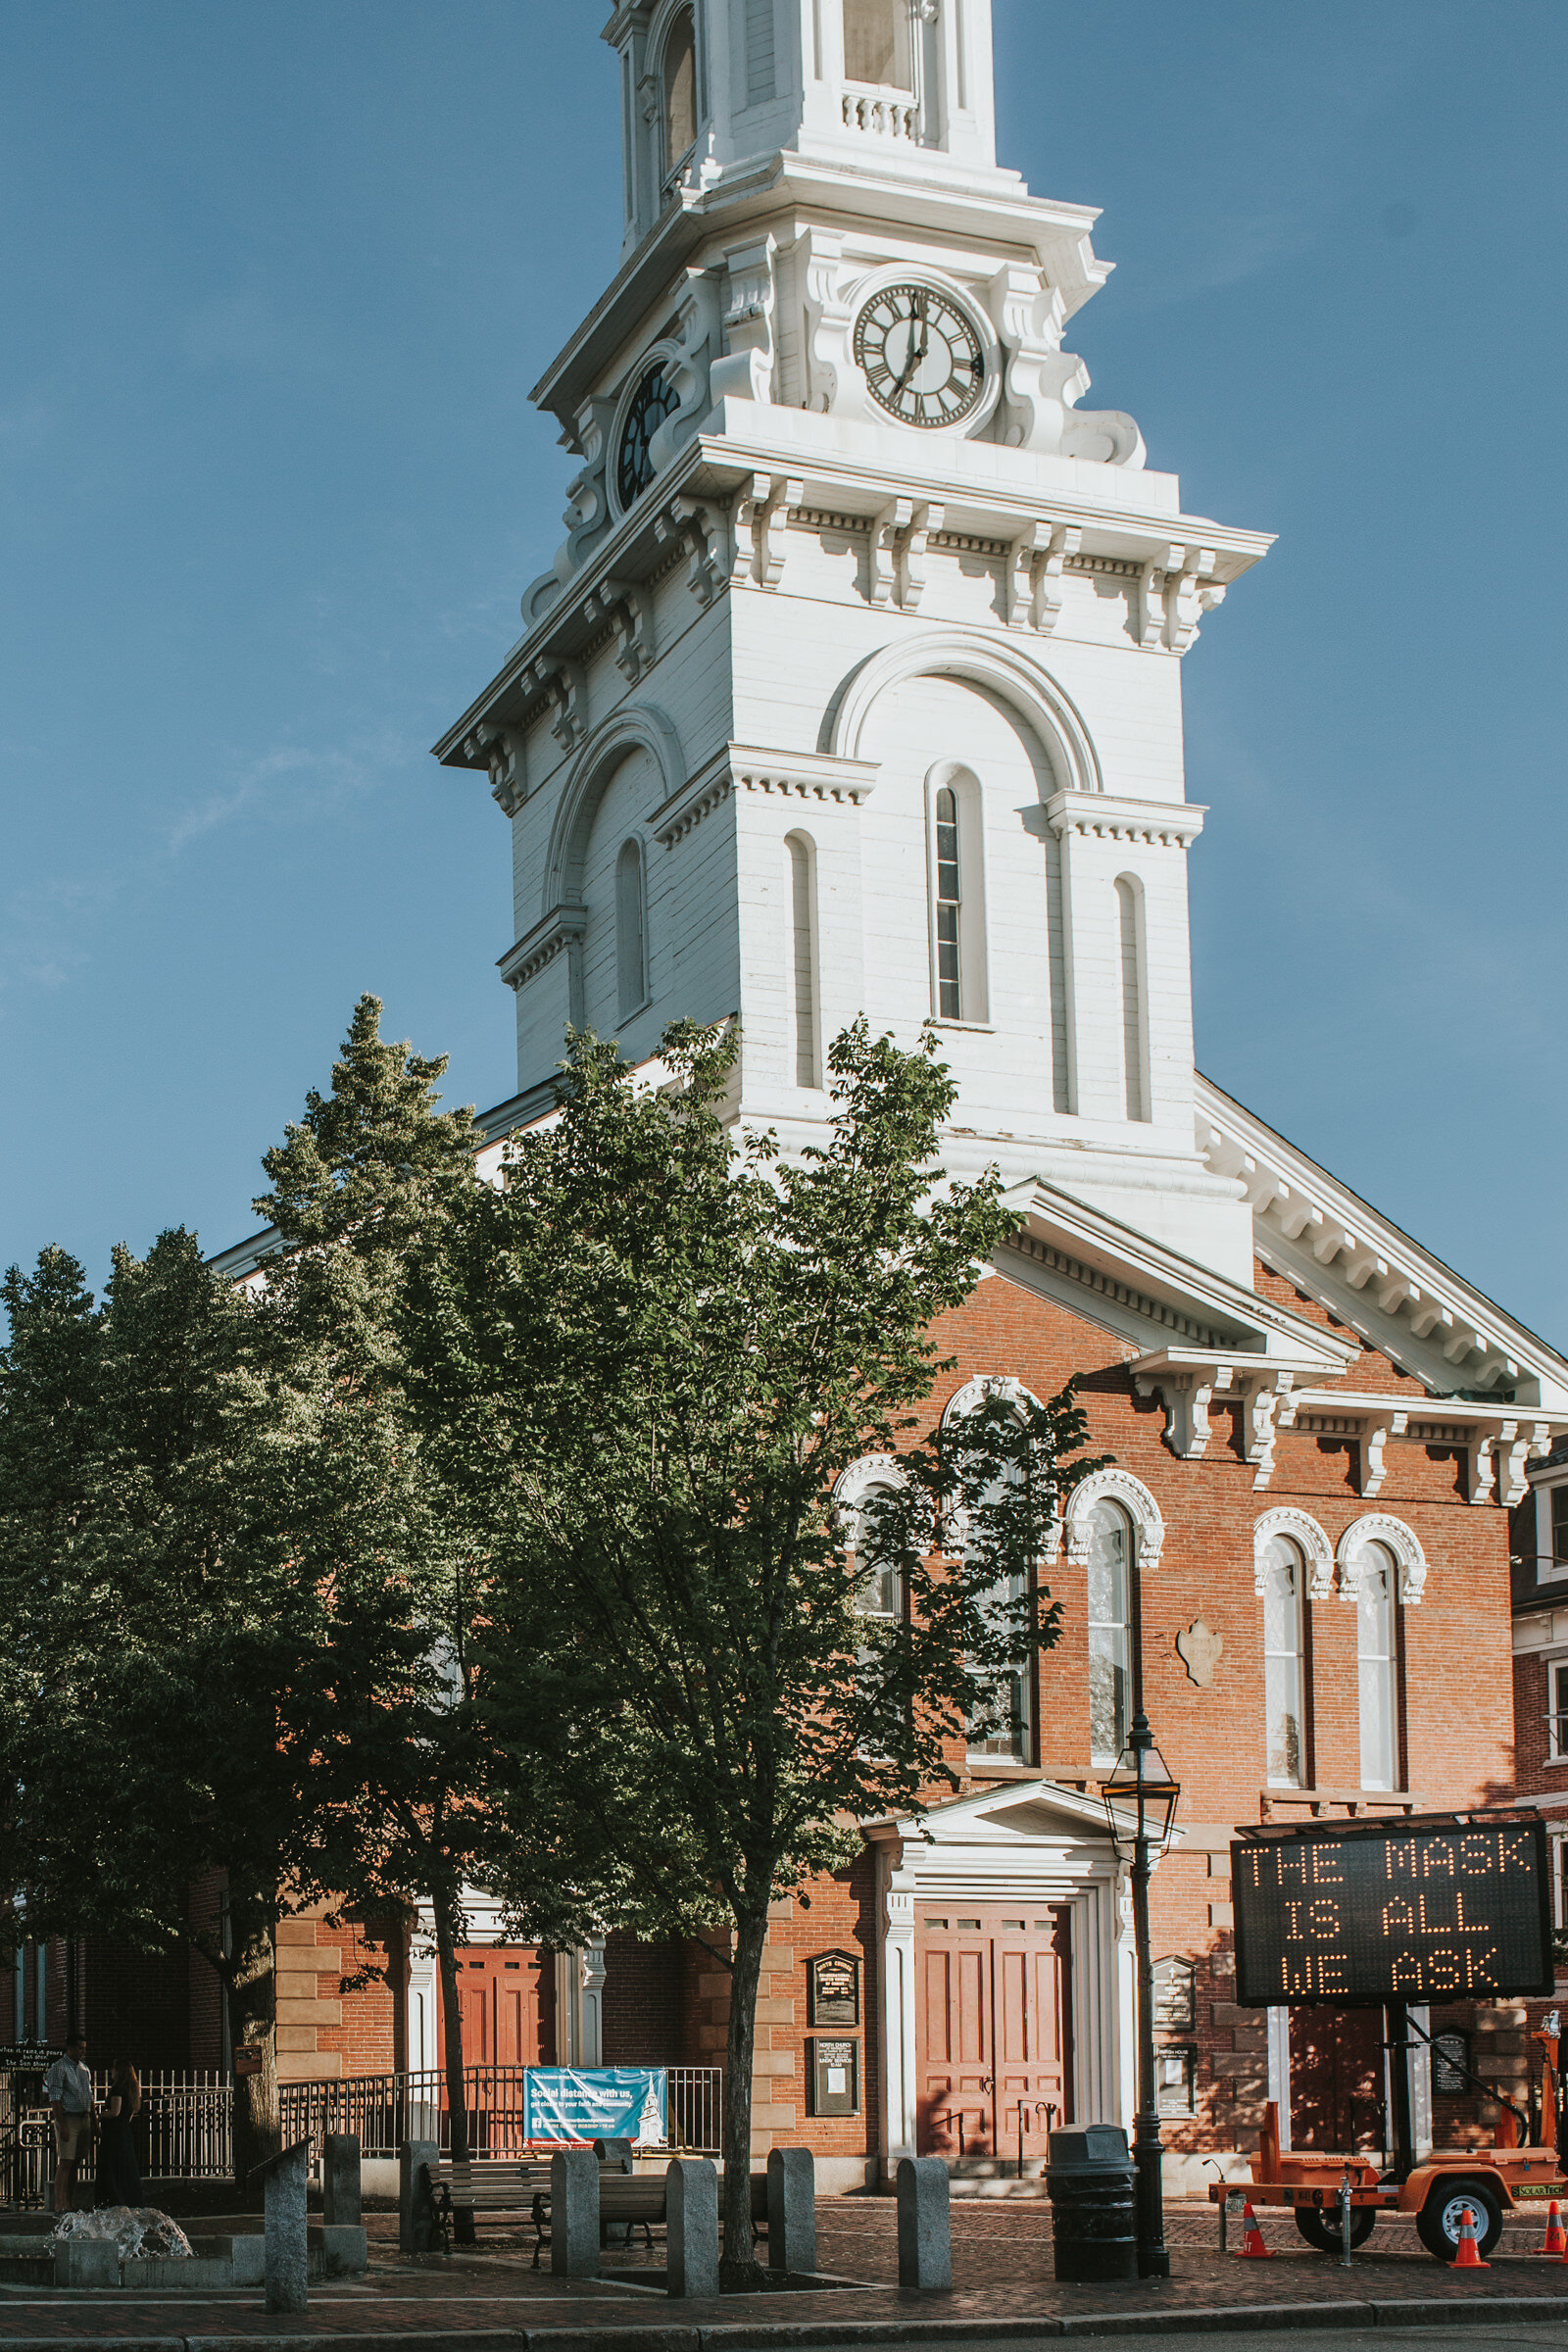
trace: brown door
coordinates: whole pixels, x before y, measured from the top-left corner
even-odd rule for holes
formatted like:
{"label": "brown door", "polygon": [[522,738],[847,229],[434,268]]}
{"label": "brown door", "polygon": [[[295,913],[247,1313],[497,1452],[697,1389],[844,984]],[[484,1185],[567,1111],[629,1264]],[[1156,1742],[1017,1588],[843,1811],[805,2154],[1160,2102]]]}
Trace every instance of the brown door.
{"label": "brown door", "polygon": [[1346,2154],[1385,2147],[1384,2023],[1381,2008],[1339,2010],[1303,2005],[1292,2009],[1290,2023],[1292,2146],[1296,2149]]}
{"label": "brown door", "polygon": [[1025,2160],[1045,2152],[1047,2131],[1071,2120],[1071,1951],[1065,1911],[1042,1910],[1023,1917],[998,1906],[967,1912],[922,1913],[916,1931],[918,2086],[917,2143],[921,2152],[947,2156],[1016,2158],[1021,2107]]}
{"label": "brown door", "polygon": [[458,1996],[470,2115],[470,2139],[475,2152],[498,2152],[521,2136],[522,2087],[518,2068],[554,2062],[554,1976],[549,1956],[531,1948],[483,1946],[464,1948],[457,1953]]}

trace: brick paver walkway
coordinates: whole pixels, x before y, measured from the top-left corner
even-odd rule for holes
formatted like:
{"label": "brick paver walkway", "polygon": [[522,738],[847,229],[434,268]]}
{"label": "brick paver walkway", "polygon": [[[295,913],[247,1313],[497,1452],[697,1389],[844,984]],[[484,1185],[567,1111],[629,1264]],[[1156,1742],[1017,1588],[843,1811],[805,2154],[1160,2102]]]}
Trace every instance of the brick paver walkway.
{"label": "brick paver walkway", "polygon": [[961,2344],[1170,2328],[1192,2336],[1323,2328],[1433,2329],[1467,2306],[1492,2306],[1491,2316],[1568,2346],[1568,2267],[1535,2256],[1539,2225],[1511,2224],[1489,2271],[1460,2275],[1424,2254],[1409,2223],[1381,2216],[1371,2244],[1348,2270],[1303,2246],[1287,2216],[1262,2218],[1274,2259],[1255,2263],[1218,2256],[1216,2219],[1210,2207],[1178,2209],[1167,2218],[1174,2277],[1160,2285],[1058,2286],[1052,2276],[1049,2206],[1031,2201],[957,2201],[953,2208],[954,2292],[910,2299],[898,2293],[895,2211],[891,2198],[825,2199],[818,2207],[819,2268],[846,2284],[704,2303],[671,2303],[650,2272],[662,2255],[611,2255],[601,2282],[561,2281],[531,2268],[531,2235],[482,2226],[474,2251],[412,2261],[397,2254],[395,2215],[370,2216],[371,2265],[368,2278],[314,2287],[308,2314],[288,2322],[265,2314],[257,2289],[178,2297],[109,2290],[68,2293],[28,2286],[0,2286],[0,2347],[89,2341],[100,2347],[172,2345],[186,2352],[322,2338],[397,2352],[458,2340],[472,2352],[751,2352],[751,2348],[939,2339],[956,2352]]}

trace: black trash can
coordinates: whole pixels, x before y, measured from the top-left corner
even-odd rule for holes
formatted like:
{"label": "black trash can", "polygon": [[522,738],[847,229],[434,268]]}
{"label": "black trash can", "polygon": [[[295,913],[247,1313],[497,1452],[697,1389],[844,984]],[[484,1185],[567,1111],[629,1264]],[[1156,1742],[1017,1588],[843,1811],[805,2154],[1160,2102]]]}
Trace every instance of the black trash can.
{"label": "black trash can", "polygon": [[1055,2278],[1059,2281],[1102,2282],[1138,2279],[1138,2266],[1135,2228],[1135,2170],[1123,2130],[1104,2125],[1051,2132],[1046,2181],[1053,2208]]}

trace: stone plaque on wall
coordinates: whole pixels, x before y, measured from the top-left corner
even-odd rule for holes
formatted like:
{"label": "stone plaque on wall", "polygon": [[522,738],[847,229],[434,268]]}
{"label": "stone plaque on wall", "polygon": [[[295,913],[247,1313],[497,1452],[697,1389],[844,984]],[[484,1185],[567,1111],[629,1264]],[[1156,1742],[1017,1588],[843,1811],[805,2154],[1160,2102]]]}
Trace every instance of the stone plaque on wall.
{"label": "stone plaque on wall", "polygon": [[811,1958],[808,1963],[809,2024],[815,2027],[854,2027],[859,2024],[859,1961],[855,1955],[842,1951],[834,1951]]}

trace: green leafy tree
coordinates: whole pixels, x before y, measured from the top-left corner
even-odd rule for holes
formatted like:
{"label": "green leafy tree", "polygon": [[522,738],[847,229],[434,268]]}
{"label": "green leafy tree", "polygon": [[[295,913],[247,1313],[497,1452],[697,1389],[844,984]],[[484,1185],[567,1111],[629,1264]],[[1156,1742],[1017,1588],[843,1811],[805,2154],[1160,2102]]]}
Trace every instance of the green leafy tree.
{"label": "green leafy tree", "polygon": [[[11,1334],[0,1396],[0,1452],[6,1471],[0,1537],[8,1617],[24,1672],[19,1734],[24,1749],[15,1827],[31,1932],[122,1939],[149,1953],[194,1943],[226,1984],[235,2037],[263,2047],[263,2071],[239,2084],[234,2144],[240,2173],[277,2142],[271,1981],[272,1931],[280,1909],[311,1892],[299,1758],[280,1736],[279,1697],[312,1645],[314,1599],[298,1586],[268,1512],[277,1421],[275,1402],[248,1360],[246,1302],[205,1265],[193,1235],[163,1234],[143,1261],[119,1249],[102,1309],[94,1313],[72,1261],[47,1251],[33,1279],[6,1278]],[[220,1872],[227,1883],[223,1908],[192,1909],[192,1886]]]}
{"label": "green leafy tree", "polygon": [[463,1887],[484,1882],[500,1753],[477,1704],[479,1664],[473,1634],[487,1603],[487,1559],[407,1413],[404,1343],[397,1312],[411,1250],[435,1247],[457,1204],[473,1192],[477,1137],[468,1110],[439,1111],[435,1088],[447,1065],[380,1038],[378,1001],[361,999],[326,1094],[309,1094],[304,1116],[263,1159],[271,1189],[254,1203],[280,1242],[259,1312],[271,1338],[280,1381],[298,1404],[290,1454],[290,1539],[298,1573],[319,1597],[320,1644],[286,1705],[290,1741],[311,1755],[316,1877],[369,1912],[396,1917],[420,1898],[431,1907],[442,1990],[443,2045],[454,2155],[468,2153],[456,1951],[464,1937]]}
{"label": "green leafy tree", "polygon": [[[517,1140],[502,1187],[471,1190],[416,1269],[409,1314],[416,1413],[471,1526],[487,1525],[494,1571],[484,1702],[513,1754],[512,1839],[498,1869],[521,1927],[538,1931],[547,1869],[558,1936],[612,1923],[645,1935],[700,1936],[731,1973],[722,2154],[726,2279],[755,2279],[749,2186],[756,1999],[769,1906],[856,1854],[859,1819],[921,1807],[949,1788],[968,1734],[990,1728],[1027,1658],[1055,1640],[1058,1616],[1036,1566],[1084,1429],[1069,1393],[1047,1405],[992,1403],[955,1427],[933,1426],[934,1320],[962,1302],[1012,1221],[994,1173],[969,1186],[941,1180],[937,1141],[955,1090],[929,1036],[911,1055],[860,1022],[833,1047],[831,1140],[786,1162],[767,1137],[737,1137],[723,1112],[736,1051],[732,1036],[681,1026],[665,1036],[666,1084],[634,1079],[610,1045],[577,1038],[561,1086],[559,1116]],[[881,1452],[900,1459],[883,1496],[849,1525],[834,1491],[850,1465]],[[892,1578],[896,1611],[866,1613],[867,1580],[885,1595]]]}

